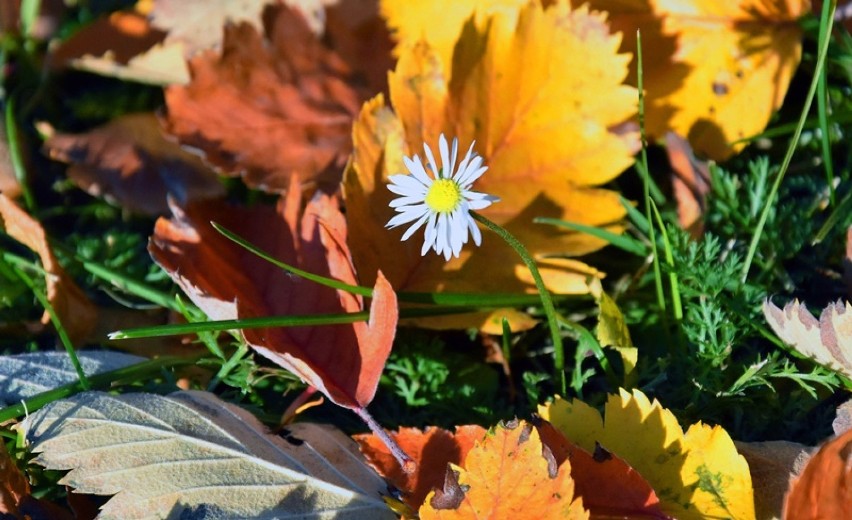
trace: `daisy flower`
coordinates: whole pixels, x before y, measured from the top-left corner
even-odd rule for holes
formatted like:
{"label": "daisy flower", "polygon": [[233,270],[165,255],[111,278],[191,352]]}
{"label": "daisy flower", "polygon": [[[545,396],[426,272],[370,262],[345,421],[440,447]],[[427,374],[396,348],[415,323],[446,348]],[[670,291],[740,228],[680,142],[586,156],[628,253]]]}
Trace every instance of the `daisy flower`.
{"label": "daisy flower", "polygon": [[470,235],[477,246],[481,244],[481,233],[469,211],[483,209],[498,201],[498,197],[472,191],[471,186],[487,169],[481,156],[473,152],[473,142],[456,170],[456,160],[458,156],[458,141],[455,137],[450,151],[445,136],[440,134],[439,147],[442,168],[438,168],[431,149],[424,142],[424,149],[428,166],[415,154],[412,158],[402,157],[409,174],[398,174],[389,176],[388,190],[400,196],[389,203],[398,213],[385,226],[390,229],[407,223],[414,222],[404,233],[401,240],[405,241],[416,231],[425,224],[425,237],[421,252],[423,256],[430,249],[449,260],[451,255],[458,258],[463,245],[467,242]]}

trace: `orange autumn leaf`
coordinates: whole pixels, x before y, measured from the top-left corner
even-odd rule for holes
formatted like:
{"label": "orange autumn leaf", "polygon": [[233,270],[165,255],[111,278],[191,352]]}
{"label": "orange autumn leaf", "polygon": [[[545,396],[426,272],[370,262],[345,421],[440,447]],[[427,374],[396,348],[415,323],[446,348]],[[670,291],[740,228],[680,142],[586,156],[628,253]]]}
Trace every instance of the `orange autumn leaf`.
{"label": "orange autumn leaf", "polygon": [[[211,319],[232,319],[249,317],[359,312],[365,307],[360,297],[293,276],[252,254],[218,233],[209,223],[214,221],[285,262],[351,284],[355,284],[355,275],[345,243],[346,225],[334,198],[318,192],[302,213],[298,179],[294,177],[286,198],[282,198],[276,208],[259,206],[248,209],[210,203],[191,205],[184,210],[175,207],[173,219],[158,219],[149,247],[152,257]],[[294,373],[339,405],[355,409],[362,408],[372,400],[395,334],[398,313],[395,293],[380,272],[375,285],[368,323],[242,330],[245,339],[257,352]]]}
{"label": "orange autumn leaf", "polygon": [[187,86],[171,86],[165,93],[167,109],[166,128],[183,143],[202,150],[207,160],[228,175],[241,175],[249,186],[269,191],[283,191],[288,187],[290,174],[295,173],[304,180],[335,186],[351,149],[351,123],[366,95],[353,87],[357,76],[340,56],[313,32],[299,13],[282,5],[267,7],[263,18],[265,31],[262,36],[248,23],[226,26],[222,52],[207,51],[193,58],[190,64],[193,79]]}
{"label": "orange autumn leaf", "polygon": [[[397,67],[389,78],[392,111],[381,95],[366,103],[353,129],[354,151],[352,164],[343,177],[353,256],[360,272],[368,275],[380,268],[400,291],[532,291],[533,285],[521,276],[526,270],[514,251],[498,237],[485,233],[481,248],[463,248],[460,258],[447,262],[431,254],[422,257],[415,238],[400,243],[401,232],[383,228],[394,213],[388,206],[392,196],[386,186],[388,175],[407,172],[401,157],[422,154],[424,142],[436,150],[439,133],[458,137],[461,151],[473,142],[489,169],[473,188],[503,199],[481,212],[517,236],[539,260],[549,255],[580,255],[602,247],[602,240],[533,223],[535,217],[554,217],[619,230],[624,211],[616,193],[595,187],[612,179],[632,163],[632,153],[637,143],[636,135],[611,130],[635,113],[635,89],[622,85],[629,57],[617,54],[618,39],[610,35],[604,17],[560,2],[546,9],[532,2],[513,14],[501,11],[465,27],[454,51],[452,64],[444,63],[425,32],[423,41],[403,46]],[[597,273],[578,261],[555,258],[544,278],[552,290],[562,293],[587,293],[586,281]]]}
{"label": "orange autumn leaf", "polygon": [[622,50],[635,54],[637,28],[642,33],[644,86],[647,91],[646,126],[650,134],[662,138],[668,128],[687,138],[697,153],[721,161],[743,148],[746,144],[734,142],[763,132],[772,113],[780,107],[801,56],[801,30],[796,21],[810,10],[809,0],[747,0],[743,1],[681,0],[590,0],[592,8],[610,12],[616,29],[624,34]]}
{"label": "orange autumn leaf", "polygon": [[443,484],[448,463],[461,464],[474,444],[485,436],[486,430],[479,426],[457,426],[454,433],[437,427],[430,427],[423,431],[416,428],[402,428],[397,432],[391,432],[390,436],[417,464],[415,471],[410,473],[405,472],[383,442],[373,434],[362,434],[353,436],[360,446],[362,452],[373,467],[387,480],[403,493],[403,501],[414,511],[419,509],[428,493],[434,488],[439,487]]}
{"label": "orange autumn leaf", "polygon": [[570,476],[570,464],[567,460],[558,468],[549,450],[544,450],[538,431],[529,424],[516,422],[498,426],[470,450],[461,466],[451,465],[443,490],[430,492],[419,512],[421,520],[503,518],[547,518],[588,519],[590,514],[583,508],[582,499],[574,499],[574,484]]}
{"label": "orange autumn leaf", "polygon": [[832,519],[846,518],[852,510],[852,429],[823,444],[818,451],[810,460],[800,475],[792,481],[784,503],[783,518],[791,520]]}
{"label": "orange autumn leaf", "polygon": [[[20,242],[38,255],[46,275],[46,295],[58,318],[73,343],[81,342],[95,327],[97,319],[97,309],[60,265],[49,244],[47,235],[42,225],[4,194],[0,192],[0,228],[11,237]],[[45,310],[40,321],[45,324],[50,323],[50,313]]]}
{"label": "orange autumn leaf", "polygon": [[626,461],[654,487],[664,513],[679,519],[691,519],[726,518],[751,520],[755,518],[753,490],[748,466],[744,458],[739,454],[727,432],[719,426],[713,427],[700,423],[693,424],[685,433],[674,415],[656,400],[652,402],[639,390],[628,391],[620,390],[619,394],[609,396],[603,418],[597,410],[578,400],[569,401],[559,398],[547,405],[539,405],[539,413],[570,440],[591,453],[597,444]]}
{"label": "orange autumn leaf", "polygon": [[550,449],[558,465],[570,459],[571,475],[575,485],[575,494],[582,499],[583,506],[588,509],[591,518],[618,518],[671,519],[660,509],[660,501],[650,484],[634,469],[618,456],[596,445],[593,454],[574,444],[550,423],[539,418],[536,427],[545,446]]}
{"label": "orange autumn leaf", "polygon": [[72,163],[67,172],[69,178],[81,188],[94,196],[101,196],[127,210],[150,215],[160,215],[168,212],[167,198],[171,195],[181,206],[195,200],[222,197],[225,191],[217,176],[197,157],[164,137],[156,117],[148,112],[125,115],[83,134],[71,134],[55,133],[49,136],[44,146],[52,159]]}

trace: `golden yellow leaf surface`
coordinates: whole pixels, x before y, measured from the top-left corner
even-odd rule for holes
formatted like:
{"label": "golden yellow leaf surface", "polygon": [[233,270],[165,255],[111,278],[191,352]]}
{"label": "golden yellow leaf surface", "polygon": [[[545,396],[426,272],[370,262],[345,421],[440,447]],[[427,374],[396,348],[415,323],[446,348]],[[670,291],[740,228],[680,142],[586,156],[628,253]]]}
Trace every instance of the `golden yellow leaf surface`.
{"label": "golden yellow leaf surface", "polygon": [[656,401],[650,402],[642,392],[635,390],[631,393],[621,389],[619,395],[610,395],[605,408],[605,419],[593,408],[578,400],[569,401],[559,398],[547,405],[539,405],[539,413],[572,441],[587,450],[594,450],[596,442],[626,461],[650,483],[659,497],[662,509],[668,514],[679,519],[707,519],[714,518],[755,519],[752,484],[748,466],[744,458],[738,454],[732,440],[724,429],[699,423],[693,425],[684,433],[673,414]]}
{"label": "golden yellow leaf surface", "polygon": [[[580,255],[604,246],[600,239],[533,223],[534,217],[553,217],[620,230],[624,211],[615,192],[595,187],[612,179],[632,163],[632,154],[638,143],[636,134],[612,130],[635,113],[637,92],[624,84],[629,57],[617,53],[619,38],[611,36],[604,17],[560,3],[546,8],[531,2],[514,14],[496,12],[480,23],[466,25],[454,49],[451,81],[447,65],[427,38],[402,47],[396,70],[389,76],[391,109],[381,95],[366,103],[353,129],[354,158],[343,178],[351,248],[359,273],[373,273],[378,265],[398,290],[434,290],[516,292],[534,288],[520,273],[526,270],[515,252],[497,236],[484,232],[482,248],[466,247],[459,258],[448,262],[430,253],[421,257],[422,233],[401,244],[402,231],[383,228],[394,212],[387,206],[393,196],[385,186],[389,175],[405,172],[402,155],[422,155],[424,142],[436,150],[439,133],[458,138],[463,151],[475,140],[474,150],[483,156],[489,170],[473,187],[503,199],[481,212],[518,237],[538,259],[553,255]],[[563,293],[586,293],[588,280],[601,274],[578,261],[553,261],[544,277],[552,291]]]}
{"label": "golden yellow leaf surface", "polygon": [[589,519],[589,514],[583,507],[581,499],[574,499],[574,483],[570,476],[571,470],[569,460],[558,467],[549,451],[550,462],[542,453],[542,444],[538,431],[530,425],[522,423],[511,425],[501,425],[476,444],[467,455],[462,468],[452,463],[442,490],[430,492],[419,512],[421,520],[441,520],[499,518],[544,518]]}
{"label": "golden yellow leaf surface", "polygon": [[595,333],[597,339],[601,346],[614,348],[619,354],[624,366],[624,385],[628,387],[635,386],[638,379],[636,368],[638,360],[638,350],[633,343],[623,315],[615,302],[602,288],[600,282],[596,280],[591,285],[591,293],[594,297],[598,305],[598,321]]}
{"label": "golden yellow leaf surface", "polygon": [[[669,129],[687,138],[698,154],[722,161],[745,146],[735,141],[755,135],[764,130],[772,113],[780,107],[801,56],[801,31],[796,20],[810,10],[810,1],[801,0],[590,0],[591,8],[605,10],[613,17],[613,28],[624,33],[623,52],[636,53],[636,30],[641,30],[642,40],[644,85],[646,92],[646,127],[650,134],[660,138]],[[635,60],[630,69],[635,72]]]}

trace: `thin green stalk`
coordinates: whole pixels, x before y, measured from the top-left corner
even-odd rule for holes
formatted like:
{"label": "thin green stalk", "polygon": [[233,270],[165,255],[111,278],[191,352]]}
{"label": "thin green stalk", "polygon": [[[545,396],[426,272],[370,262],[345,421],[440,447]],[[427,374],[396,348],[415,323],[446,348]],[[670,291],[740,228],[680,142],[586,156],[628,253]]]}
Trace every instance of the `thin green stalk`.
{"label": "thin green stalk", "polygon": [[[819,123],[822,135],[821,142],[821,148],[823,161],[829,193],[830,206],[834,206],[836,202],[835,198],[834,175],[833,159],[831,153],[830,124],[828,110],[829,99],[827,89],[827,68],[823,67],[822,69],[817,71],[818,82],[817,87],[817,108]],[[825,25],[820,24],[818,41],[822,42],[827,37]],[[827,7],[823,4],[823,10]]]}
{"label": "thin green stalk", "polygon": [[[233,330],[275,327],[290,327],[345,324],[369,320],[369,311],[364,311],[349,313],[339,313],[304,315],[276,316],[263,317],[163,325],[115,331],[109,334],[108,338],[112,340],[133,339],[191,334],[195,334],[199,332]],[[399,318],[413,318],[475,312],[483,309],[476,307],[457,307],[448,309],[417,308],[411,309],[401,309]]]}
{"label": "thin green stalk", "polygon": [[8,142],[9,156],[16,178],[20,187],[26,208],[32,212],[35,208],[35,200],[29,187],[27,171],[24,162],[22,151],[22,145],[16,119],[16,102],[17,96],[14,93],[7,98],[4,117],[5,119],[6,134]]}
{"label": "thin green stalk", "polygon": [[213,391],[218,384],[223,379],[236,367],[249,351],[248,345],[243,341],[238,348],[230,358],[221,366],[219,370],[209,383],[207,387],[207,391]]}
{"label": "thin green stalk", "polygon": [[[512,307],[533,305],[540,301],[538,296],[526,294],[486,294],[464,293],[432,293],[399,291],[397,295],[399,301],[408,303],[429,304],[446,306],[501,307]],[[372,297],[373,289],[369,287],[348,284],[335,279],[326,277],[309,272],[281,261],[235,233],[215,222],[211,222],[212,226],[223,235],[253,254],[290,273],[321,285],[350,293],[367,297]],[[557,299],[566,299],[570,296],[558,296]]]}
{"label": "thin green stalk", "polygon": [[554,347],[554,362],[557,381],[563,395],[567,392],[567,382],[564,369],[565,365],[563,345],[556,312],[551,295],[545,286],[534,260],[524,245],[504,228],[475,212],[470,212],[471,216],[478,222],[499,236],[511,246],[521,258],[529,270],[536,284],[548,322]]}
{"label": "thin green stalk", "polygon": [[824,3],[821,15],[821,26],[825,27],[824,32],[821,28],[818,55],[814,77],[811,82],[797,126],[784,158],[780,169],[772,186],[756,227],[745,258],[741,275],[741,282],[745,282],[755,255],[759,241],[783,179],[789,167],[814,97],[821,72],[824,68],[833,22],[833,16],[836,9],[837,0],[831,0]]}
{"label": "thin green stalk", "polygon": [[[91,387],[89,381],[77,357],[74,346],[69,337],[55,310],[45,294],[40,291],[33,280],[23,269],[16,265],[9,265],[13,273],[26,284],[43,307],[47,313],[76,371],[81,385],[84,390],[88,390]],[[4,254],[4,260],[8,260]]]}
{"label": "thin green stalk", "polygon": [[683,319],[683,309],[679,289],[679,284],[676,272],[674,270],[674,260],[671,245],[660,213],[656,205],[651,200],[651,207],[653,211],[655,219],[660,230],[664,248],[664,253],[666,262],[670,268],[669,277],[672,296],[672,305],[675,319],[679,324]]}
{"label": "thin green stalk", "polygon": [[[168,367],[193,364],[206,353],[195,356],[180,357],[174,356],[163,357],[114,370],[90,376],[89,381],[91,388],[103,389],[108,387],[115,382],[123,380],[137,381],[155,374]],[[84,386],[79,382],[74,382],[39,394],[23,401],[0,410],[0,424],[32,412],[52,402],[91,389]]]}

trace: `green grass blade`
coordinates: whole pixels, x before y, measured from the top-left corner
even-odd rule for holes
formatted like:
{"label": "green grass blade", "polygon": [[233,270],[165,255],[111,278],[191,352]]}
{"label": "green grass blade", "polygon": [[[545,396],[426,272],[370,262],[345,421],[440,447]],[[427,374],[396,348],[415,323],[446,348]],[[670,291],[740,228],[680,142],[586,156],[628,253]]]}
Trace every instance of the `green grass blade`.
{"label": "green grass blade", "polygon": [[818,44],[818,55],[814,77],[811,82],[797,126],[772,187],[756,227],[745,258],[741,275],[741,281],[745,283],[762,234],[782,181],[789,167],[814,97],[821,72],[824,68],[837,1],[831,0],[823,4],[820,22],[825,29],[820,31],[820,40]]}
{"label": "green grass blade", "polygon": [[534,219],[534,223],[548,224],[588,234],[601,239],[613,246],[641,257],[647,256],[648,252],[647,247],[641,242],[626,235],[620,235],[598,227],[552,218],[539,217]]}

